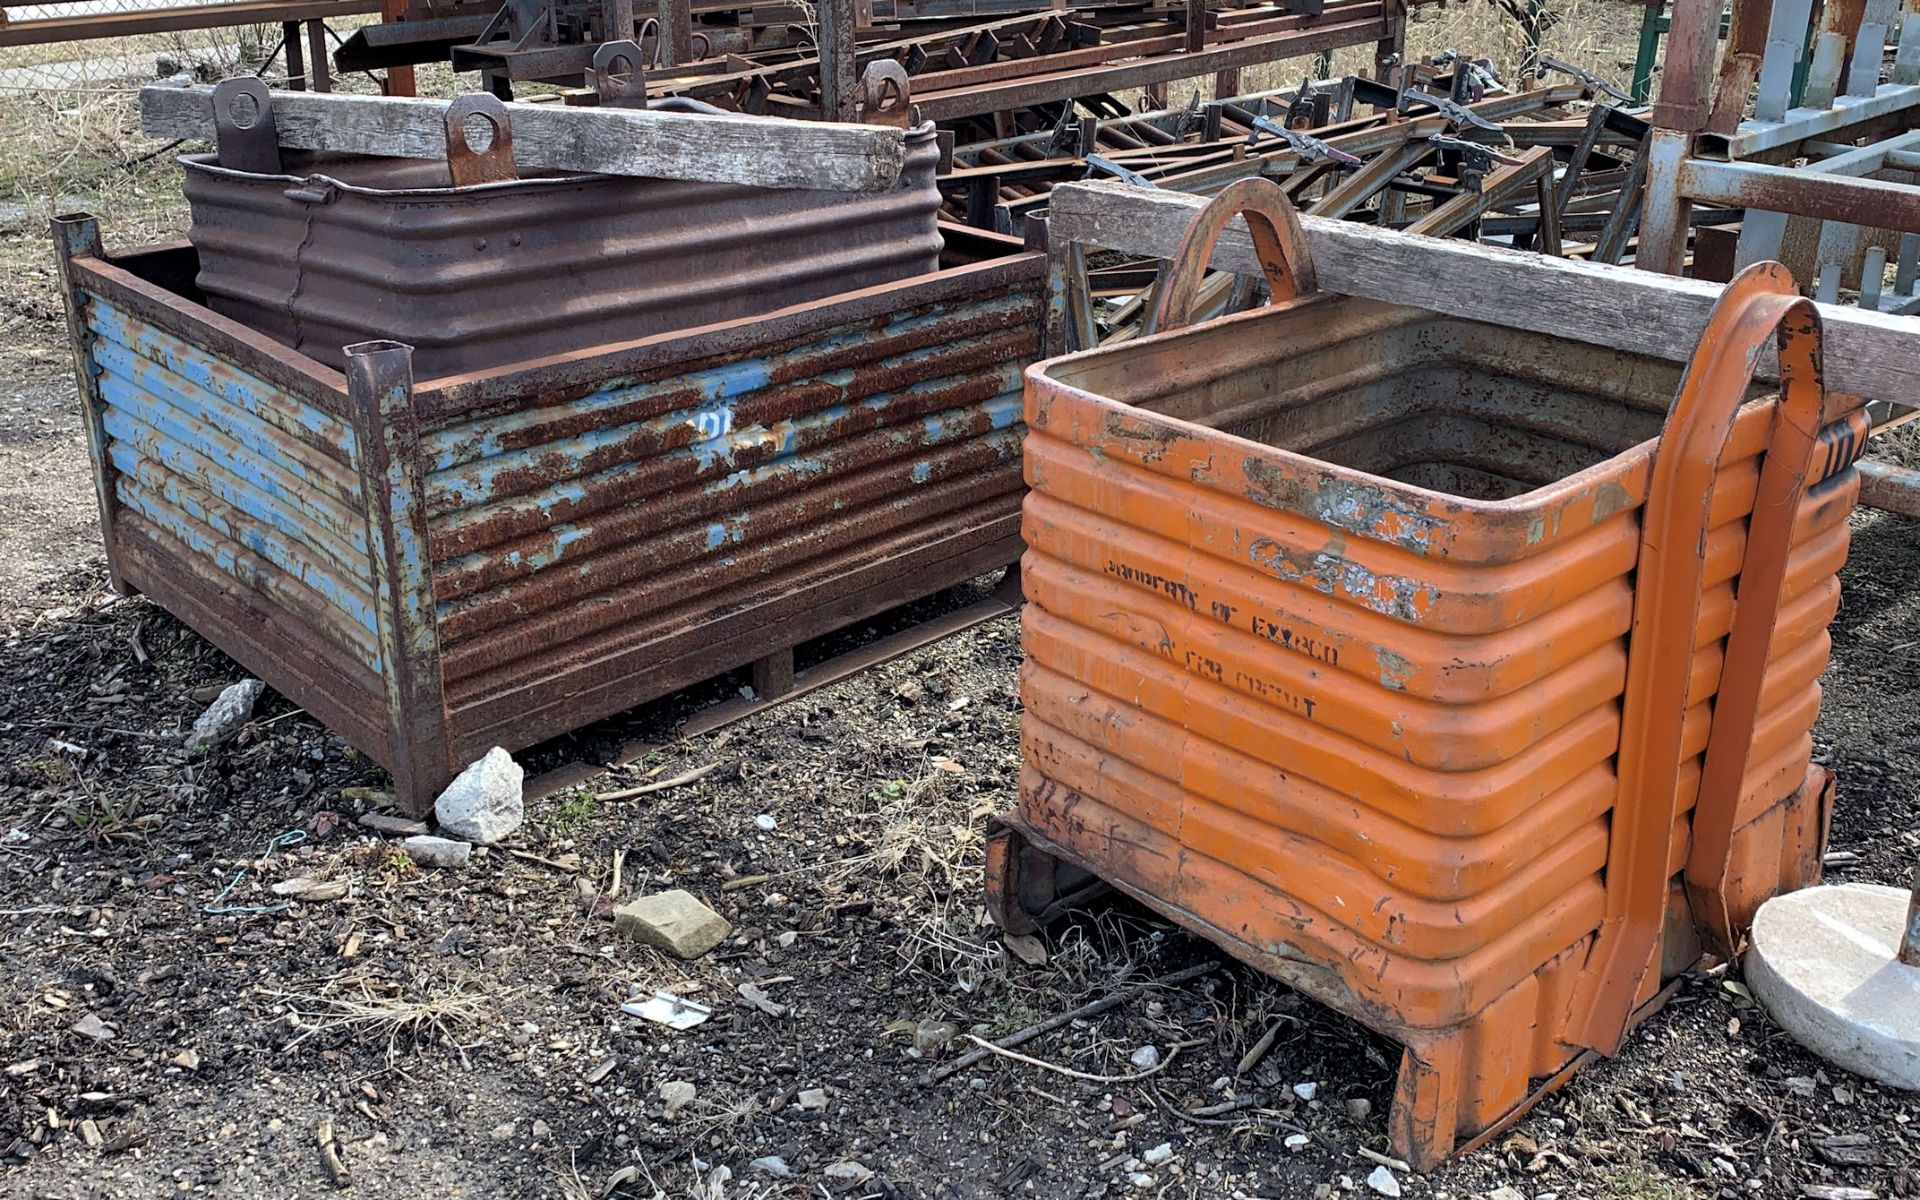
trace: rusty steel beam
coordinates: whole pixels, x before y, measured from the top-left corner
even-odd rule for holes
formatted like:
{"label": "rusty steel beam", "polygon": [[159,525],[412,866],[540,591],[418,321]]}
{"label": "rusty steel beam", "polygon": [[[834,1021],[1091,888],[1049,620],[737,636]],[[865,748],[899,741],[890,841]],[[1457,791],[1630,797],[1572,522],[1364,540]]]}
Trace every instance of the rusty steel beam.
{"label": "rusty steel beam", "polygon": [[1724,163],[1689,158],[1678,169],[1678,185],[1684,195],[1694,201],[1726,207],[1744,207],[1902,232],[1920,233],[1920,188],[1905,184],[1751,163]]}
{"label": "rusty steel beam", "polygon": [[1375,19],[1331,24],[1227,44],[1196,54],[1181,53],[1092,68],[1046,74],[947,92],[924,94],[917,100],[923,116],[936,121],[1069,100],[1088,95],[1174,81],[1378,40],[1388,22]]}

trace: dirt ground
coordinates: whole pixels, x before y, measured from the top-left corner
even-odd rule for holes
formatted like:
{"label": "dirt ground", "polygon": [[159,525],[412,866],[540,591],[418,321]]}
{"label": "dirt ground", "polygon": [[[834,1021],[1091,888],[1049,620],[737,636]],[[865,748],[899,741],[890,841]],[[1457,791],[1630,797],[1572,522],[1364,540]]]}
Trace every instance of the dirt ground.
{"label": "dirt ground", "polygon": [[[693,1197],[1365,1197],[1380,1154],[1398,1049],[1135,908],[1112,905],[1050,932],[1044,967],[1011,958],[980,906],[980,832],[987,813],[1013,804],[1018,722],[1016,622],[1004,618],[827,690],[699,739],[670,738],[674,709],[651,711],[521,757],[532,770],[605,757],[631,736],[660,735],[658,753],[533,806],[518,836],[460,869],[420,870],[356,818],[381,806],[385,775],[271,691],[240,738],[202,757],[184,753],[179,736],[238,668],[153,604],[106,591],[84,452],[37,233],[0,233],[0,1048],[0,1197]],[[1491,1146],[1425,1179],[1394,1172],[1406,1196],[1629,1200],[1801,1196],[1821,1184],[1892,1198],[1920,1194],[1920,1102],[1822,1066],[1771,1025],[1725,969],[1693,978],[1614,1060],[1596,1064]],[[1920,848],[1920,529],[1893,517],[1858,516],[1818,740],[1841,782],[1829,878],[1904,883]],[[165,168],[102,116],[97,141],[37,187],[48,199],[112,178],[110,242],[166,227]],[[621,896],[683,886],[732,920],[735,934],[711,956],[686,964],[616,939],[606,912],[617,872]],[[1087,1075],[1131,1076],[1144,1046],[1166,1064],[1146,1079],[1104,1084],[995,1058],[931,1084],[925,1076],[972,1045],[1173,971],[1215,968],[1028,1043],[1022,1053]],[[665,987],[714,1007],[710,1021],[680,1033],[620,1013],[621,1002]],[[699,782],[627,801],[595,797],[716,763]],[[337,898],[286,902],[271,885],[301,878],[336,886]]]}
{"label": "dirt ground", "polygon": [[[197,759],[180,750],[180,734],[238,668],[154,605],[106,591],[67,390],[38,377],[4,392],[24,420],[0,450],[0,475],[22,504],[7,509],[0,675],[0,1194],[11,1197],[294,1196],[467,1196],[1368,1196],[1398,1053],[1368,1032],[1231,963],[1025,1045],[1023,1053],[1094,1076],[1137,1075],[1131,1056],[1150,1045],[1167,1063],[1146,1081],[1095,1083],[996,1059],[929,1086],[925,1072],[981,1036],[1002,1035],[1142,980],[1220,959],[1210,948],[1140,911],[1113,906],[1052,932],[1045,967],[1011,959],[980,908],[980,823],[1015,797],[1017,625],[1007,618],[706,737],[674,742],[632,766],[535,805],[520,835],[462,869],[422,871],[354,819],[381,802],[384,774],[271,692],[238,741]],[[1800,1196],[1809,1184],[1846,1184],[1885,1198],[1920,1191],[1920,1103],[1824,1067],[1771,1026],[1724,971],[1693,978],[1614,1060],[1596,1065],[1492,1146],[1424,1180],[1398,1173],[1406,1196],[1641,1197]],[[1833,877],[1899,883],[1920,851],[1919,530],[1891,517],[1860,516],[1818,738],[1843,783],[1832,846],[1858,856]],[[622,896],[684,886],[730,918],[735,936],[690,965],[617,940],[606,913],[618,854]],[[533,770],[607,754],[626,738],[671,725],[668,711],[645,713],[522,757]],[[714,1007],[706,1024],[678,1033],[620,1014],[620,1002],[665,987]],[[626,802],[595,795],[718,762],[698,783]],[[297,878],[338,885],[338,898],[284,904],[269,885]],[[1845,1135],[1864,1136],[1871,1163],[1839,1166]],[[667,1084],[693,1084],[693,1100],[668,1113]],[[319,1130],[330,1129],[342,1176],[322,1158]],[[1272,1048],[1245,1072],[1240,1060],[1271,1030]]]}

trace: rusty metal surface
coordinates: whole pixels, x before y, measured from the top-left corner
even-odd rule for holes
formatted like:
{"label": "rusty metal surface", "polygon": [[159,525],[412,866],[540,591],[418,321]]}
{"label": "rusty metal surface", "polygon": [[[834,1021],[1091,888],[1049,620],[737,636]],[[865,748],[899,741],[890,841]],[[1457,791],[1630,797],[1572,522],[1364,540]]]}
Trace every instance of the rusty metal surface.
{"label": "rusty metal surface", "polygon": [[[1691,620],[1656,646],[1635,645],[1636,576],[1653,562],[1641,526],[1679,365],[1377,302],[1309,293],[1273,308],[1039,365],[1028,374],[1022,818],[1026,828],[1186,923],[1409,1045],[1393,1125],[1397,1154],[1428,1167],[1525,1100],[1529,1078],[1553,1075],[1593,1038],[1569,1001],[1600,972],[1587,961],[1596,934],[1623,903],[1681,963],[1691,942],[1682,873],[1697,802],[1727,829],[1727,863],[1714,898],[1738,917],[1767,895],[1817,877],[1824,814],[1811,737],[1857,482],[1849,466],[1865,435],[1857,403],[1830,406],[1801,499],[1786,497],[1783,524],[1752,524],[1775,557],[1780,605],[1746,604],[1745,673],[1724,670],[1739,594],[1768,594],[1747,536],[1775,419],[1769,398],[1738,408],[1694,498],[1703,513]],[[1677,668],[1669,761],[1641,807],[1621,803],[1626,723],[1632,662],[1651,653]],[[1736,406],[1749,390],[1738,355],[1709,344],[1695,366]],[[1651,856],[1630,902],[1613,855],[1630,809]],[[1631,1008],[1657,990],[1661,971],[1607,973]],[[1750,722],[1712,722],[1724,675],[1736,678]],[[1282,225],[1278,236],[1298,275],[1310,277]],[[1730,769],[1713,733],[1742,749]]]}
{"label": "rusty metal surface", "polygon": [[902,180],[887,192],[848,194],[594,176],[534,179],[450,189],[447,163],[285,152],[283,176],[227,171],[203,156],[187,156],[185,190],[194,214],[190,237],[201,255],[200,285],[213,309],[335,368],[344,366],[343,345],[386,337],[413,346],[415,376],[427,379],[744,317],[935,270],[940,248],[935,136],[930,125],[910,133]]}
{"label": "rusty metal surface", "polygon": [[89,218],[64,234],[82,379],[97,379],[104,412],[103,499],[111,552],[127,586],[147,593],[392,771],[404,804],[422,809],[457,768],[495,744],[522,747],[1013,562],[1019,553],[1019,372],[1040,347],[1045,258],[1006,240],[957,230],[949,268],[760,316],[556,355],[415,387],[404,347],[390,341],[352,347],[349,377],[259,336],[180,295],[194,273],[191,252],[177,246],[105,261]]}
{"label": "rusty metal surface", "polygon": [[[997,527],[996,543],[1013,537],[1019,493],[1019,371],[1039,353],[1039,279],[930,306],[901,303],[883,315],[816,321],[814,330],[778,343],[690,362],[671,360],[561,399],[543,388],[512,409],[437,423],[421,441],[435,558],[435,587],[449,700],[460,737],[478,745],[572,726],[598,690],[625,687],[637,661],[660,661],[652,647],[699,639],[720,613],[760,611],[748,625],[795,612],[789,596],[833,588],[897,554]],[[698,678],[740,662],[700,666]]]}

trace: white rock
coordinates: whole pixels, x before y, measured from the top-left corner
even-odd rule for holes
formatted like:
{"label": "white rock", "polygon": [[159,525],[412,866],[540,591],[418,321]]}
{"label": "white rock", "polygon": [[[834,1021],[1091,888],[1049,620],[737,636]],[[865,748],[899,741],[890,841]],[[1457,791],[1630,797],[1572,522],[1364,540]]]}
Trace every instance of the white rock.
{"label": "white rock", "polygon": [[697,958],[711,950],[731,933],[731,925],[723,918],[685,890],[673,889],[636,899],[614,908],[615,931],[685,959]]}
{"label": "white rock", "polygon": [[764,1156],[753,1160],[748,1164],[749,1170],[767,1173],[781,1177],[791,1176],[791,1169],[784,1159],[778,1156]]}
{"label": "white rock", "polygon": [[1316,1098],[1318,1086],[1317,1082],[1304,1082],[1293,1085],[1292,1090],[1297,1097],[1304,1101],[1312,1101]]}
{"label": "white rock", "polygon": [[684,1081],[670,1081],[660,1084],[659,1093],[665,1111],[670,1114],[677,1112],[692,1102],[697,1096],[696,1084]]}
{"label": "white rock", "polygon": [[778,822],[772,815],[763,813],[755,817],[754,822],[756,827],[763,832],[774,832],[778,827]]}
{"label": "white rock", "polygon": [[472,849],[471,843],[430,835],[422,834],[405,838],[400,846],[415,863],[423,866],[444,867],[462,866],[469,861]]}
{"label": "white rock", "polygon": [[503,748],[495,747],[484,757],[466,768],[437,798],[434,810],[436,819],[443,831],[459,838],[485,845],[497,843],[517,830],[524,818],[523,791],[524,771]]}
{"label": "white rock", "polygon": [[1152,1188],[1155,1184],[1155,1177],[1149,1173],[1137,1172],[1129,1175],[1129,1182],[1133,1187],[1143,1190]]}
{"label": "white rock", "polygon": [[1486,1200],[1526,1200],[1524,1194],[1509,1185],[1503,1185],[1487,1194]]}
{"label": "white rock", "polygon": [[829,1102],[828,1094],[824,1089],[815,1088],[799,1091],[796,1098],[801,1109],[808,1111],[817,1111],[825,1109]]}
{"label": "white rock", "polygon": [[1367,1186],[1376,1193],[1390,1197],[1400,1197],[1402,1193],[1401,1185],[1390,1169],[1383,1165],[1377,1166],[1366,1180]]}
{"label": "white rock", "polygon": [[1145,1151],[1143,1158],[1148,1165],[1160,1165],[1174,1158],[1174,1152],[1170,1143],[1163,1142]]}
{"label": "white rock", "polygon": [[1747,986],[1780,1026],[1804,1047],[1849,1071],[1901,1089],[1920,1090],[1920,969],[1901,965],[1896,958],[1911,897],[1909,889],[1865,884],[1815,887],[1770,899],[1757,912],[1744,965]]}
{"label": "white rock", "polygon": [[823,1169],[823,1173],[830,1178],[849,1181],[855,1184],[861,1184],[873,1178],[875,1173],[863,1164],[853,1161],[843,1161],[832,1164]]}
{"label": "white rock", "polygon": [[262,680],[249,678],[226,687],[196,721],[187,739],[186,746],[189,751],[203,750],[226,740],[239,730],[250,718],[255,705],[266,686]]}
{"label": "white rock", "polygon": [[1150,1070],[1158,1066],[1161,1060],[1160,1052],[1151,1044],[1140,1047],[1130,1055],[1130,1063],[1138,1070]]}
{"label": "white rock", "polygon": [[1288,1136],[1284,1139],[1284,1145],[1290,1151],[1296,1153],[1306,1148],[1311,1143],[1311,1139],[1308,1135],[1295,1133]]}
{"label": "white rock", "polygon": [[1371,1113],[1371,1101],[1363,1097],[1355,1097],[1347,1100],[1346,1105],[1350,1119],[1358,1123],[1363,1123],[1368,1119]]}

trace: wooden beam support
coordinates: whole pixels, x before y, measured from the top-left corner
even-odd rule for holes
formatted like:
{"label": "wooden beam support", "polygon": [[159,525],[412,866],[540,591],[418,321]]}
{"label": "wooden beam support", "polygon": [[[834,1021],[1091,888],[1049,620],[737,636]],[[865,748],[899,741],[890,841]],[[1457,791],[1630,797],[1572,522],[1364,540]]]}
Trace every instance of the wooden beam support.
{"label": "wooden beam support", "polygon": [[[521,167],[775,187],[860,191],[883,191],[897,182],[904,159],[904,132],[891,127],[838,125],[768,118],[538,104],[509,103],[516,160]],[[272,98],[279,141],[283,147],[385,156],[438,159],[446,155],[445,101],[355,95],[282,92]],[[215,131],[210,88],[151,84],[140,89],[142,130],[154,137],[210,139]]]}
{"label": "wooden beam support", "polygon": [[[1678,362],[1691,361],[1708,314],[1722,291],[1721,285],[1453,240],[1422,237],[1308,215],[1301,218],[1322,290],[1423,308]],[[1070,242],[1163,259],[1171,256],[1204,197],[1101,182],[1059,184],[1051,194],[1050,229],[1056,254]],[[1851,307],[1822,306],[1828,386],[1866,398],[1906,400],[1920,393],[1920,321]],[[1217,243],[1212,266],[1245,274],[1262,273],[1243,223],[1235,222]]]}

